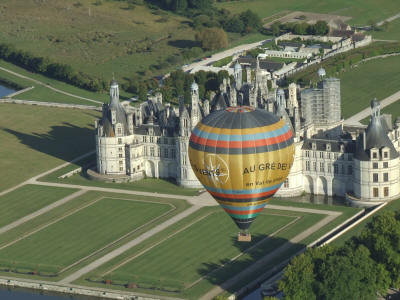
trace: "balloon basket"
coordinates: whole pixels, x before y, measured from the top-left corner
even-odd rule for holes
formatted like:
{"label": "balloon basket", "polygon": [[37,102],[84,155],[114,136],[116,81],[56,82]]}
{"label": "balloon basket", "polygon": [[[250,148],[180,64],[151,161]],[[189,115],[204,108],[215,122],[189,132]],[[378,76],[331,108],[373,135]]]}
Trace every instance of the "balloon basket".
{"label": "balloon basket", "polygon": [[238,241],[241,242],[251,242],[251,234],[246,232],[239,232],[238,235]]}

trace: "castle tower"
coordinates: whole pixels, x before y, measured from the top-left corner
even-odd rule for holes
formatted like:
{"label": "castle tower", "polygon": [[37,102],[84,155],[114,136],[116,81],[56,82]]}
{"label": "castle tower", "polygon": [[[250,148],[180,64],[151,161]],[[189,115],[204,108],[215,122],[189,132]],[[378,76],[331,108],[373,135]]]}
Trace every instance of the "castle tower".
{"label": "castle tower", "polygon": [[236,63],[234,67],[234,71],[235,87],[238,92],[242,87],[242,68],[238,61],[236,61]]}
{"label": "castle tower", "polygon": [[278,90],[277,88],[276,97],[276,101],[280,107],[281,106],[284,109],[286,109],[286,104],[285,93],[283,89],[279,88]]}
{"label": "castle tower", "polygon": [[193,129],[201,119],[201,116],[199,108],[199,88],[196,82],[193,82],[191,86],[191,129]]}
{"label": "castle tower", "polygon": [[362,135],[357,139],[356,146],[356,151],[354,157],[354,166],[353,189],[355,198],[361,199],[365,202],[375,202],[387,201],[398,197],[400,192],[399,187],[399,155],[387,134],[385,122],[380,114],[380,103],[375,99],[371,101],[371,119],[369,125]]}
{"label": "castle tower", "polygon": [[292,117],[293,115],[295,106],[296,107],[298,107],[297,94],[297,85],[294,83],[290,83],[288,89],[288,95],[289,95],[287,103],[287,108],[289,111],[289,113]]}

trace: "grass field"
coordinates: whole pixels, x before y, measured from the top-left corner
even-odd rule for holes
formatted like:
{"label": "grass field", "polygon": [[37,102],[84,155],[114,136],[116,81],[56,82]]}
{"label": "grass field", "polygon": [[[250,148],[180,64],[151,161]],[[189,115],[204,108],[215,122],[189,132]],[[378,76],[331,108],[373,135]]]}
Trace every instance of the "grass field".
{"label": "grass field", "polygon": [[339,75],[341,82],[342,112],[342,117],[347,118],[364,109],[370,106],[371,101],[375,96],[379,101],[387,97],[400,90],[400,87],[398,83],[400,80],[400,74],[399,70],[400,66],[400,56],[394,56],[385,58],[372,60],[361,64],[356,68],[351,69]]}
{"label": "grass field", "polygon": [[400,40],[400,18],[389,23],[387,30],[377,31],[372,32],[372,34],[373,38],[377,39],[396,40]]}
{"label": "grass field", "polygon": [[0,197],[0,227],[1,227],[19,219],[20,218],[44,207],[76,191],[73,189],[31,185],[25,185],[15,190]]}
{"label": "grass field", "polygon": [[[256,220],[250,229],[254,240],[251,244],[237,243],[237,229],[229,217],[218,207],[204,208],[144,242],[75,282],[81,284],[100,287],[104,285],[95,283],[103,278],[111,278],[116,285],[107,286],[110,288],[121,289],[121,285],[131,282],[138,283],[137,292],[147,292],[192,299],[197,299],[206,292],[216,285],[220,284],[244,268],[304,230],[322,219],[325,215],[267,209]],[[294,220],[294,218],[299,218],[295,223],[259,244],[254,248],[223,268],[218,270],[221,265],[264,238],[272,232]],[[288,252],[274,260],[273,265],[283,260],[303,246],[302,244],[293,245]],[[249,276],[246,281],[254,280],[259,272],[269,270],[260,265],[254,276]],[[314,205],[312,207],[318,209],[320,205]],[[348,207],[338,208],[344,210]],[[170,239],[164,240],[169,235]],[[84,280],[90,277],[90,281]],[[157,273],[157,278],[153,276]],[[272,264],[268,263],[270,268]],[[200,280],[202,276],[206,277]]]}
{"label": "grass field", "polygon": [[142,5],[135,5],[135,9],[128,9],[126,2],[110,1],[99,1],[100,5],[95,5],[96,1],[84,0],[73,2],[58,0],[47,2],[28,0],[20,3],[10,0],[3,0],[0,7],[0,41],[15,44],[17,48],[28,50],[37,55],[46,56],[56,61],[70,64],[76,70],[95,75],[101,78],[110,79],[114,71],[117,79],[128,77],[138,71],[147,71],[150,65],[164,61],[168,56],[179,53],[182,48],[189,47],[194,43],[194,32],[188,24],[189,19],[158,10],[154,11]]}
{"label": "grass field", "polygon": [[0,137],[2,146],[0,149],[1,165],[0,176],[0,191],[17,184],[33,176],[57,166],[66,161],[70,160],[90,151],[94,150],[95,145],[94,140],[94,120],[100,116],[99,112],[92,111],[52,108],[10,104],[0,104]]}
{"label": "grass field", "polygon": [[[33,90],[20,94],[15,97],[19,99],[51,102],[70,103],[88,105],[96,105],[95,103],[58,93],[42,85],[40,85],[28,79],[22,78],[0,69],[0,77],[9,81],[14,82],[24,87],[35,86]],[[109,100],[109,96],[105,94],[96,93],[81,89],[54,79],[49,78],[39,74],[32,73],[22,68],[2,60],[0,60],[0,66],[11,71],[27,77],[36,80],[53,87],[66,92],[93,100],[104,102]],[[121,98],[127,98],[131,96],[123,91],[121,91]]]}
{"label": "grass field", "polygon": [[61,269],[71,264],[119,238],[160,215],[172,209],[171,205],[105,198],[100,200],[49,226],[5,248],[0,251],[0,260],[12,262],[18,266],[19,265],[23,268],[24,264],[33,265],[39,265],[39,269],[47,267]]}
{"label": "grass field", "polygon": [[275,14],[279,14],[282,10],[299,11],[323,13],[327,13],[352,17],[352,19],[348,22],[353,25],[366,25],[369,20],[379,21],[396,14],[400,12],[400,8],[397,0],[384,0],[379,2],[372,0],[355,0],[350,2],[346,0],[329,0],[325,1],[307,0],[302,1],[290,0],[275,1],[273,0],[249,0],[245,1],[241,1],[221,2],[217,4],[217,8],[225,8],[235,13],[239,13],[248,9],[249,9],[255,12],[262,18],[270,17]]}

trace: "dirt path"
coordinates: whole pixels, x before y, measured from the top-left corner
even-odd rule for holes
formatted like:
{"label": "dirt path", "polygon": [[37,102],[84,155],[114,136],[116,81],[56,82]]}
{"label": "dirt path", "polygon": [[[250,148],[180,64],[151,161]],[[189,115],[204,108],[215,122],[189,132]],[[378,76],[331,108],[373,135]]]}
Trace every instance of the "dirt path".
{"label": "dirt path", "polygon": [[383,25],[386,22],[391,22],[399,18],[400,18],[400,13],[397,14],[386,19],[377,23],[376,25],[379,26]]}
{"label": "dirt path", "polygon": [[53,87],[38,80],[23,75],[10,70],[3,67],[0,67],[0,70],[7,72],[13,75],[33,82],[39,85],[43,86],[52,90],[59,93],[72,97],[76,98],[95,103],[100,104],[102,104],[102,102],[95,100],[83,97],[66,92]]}

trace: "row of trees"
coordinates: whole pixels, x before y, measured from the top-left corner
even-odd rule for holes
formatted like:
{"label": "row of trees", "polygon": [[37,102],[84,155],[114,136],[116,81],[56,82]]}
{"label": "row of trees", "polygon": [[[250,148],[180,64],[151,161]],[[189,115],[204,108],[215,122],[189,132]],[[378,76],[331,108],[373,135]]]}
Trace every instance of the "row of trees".
{"label": "row of trees", "polygon": [[28,52],[16,49],[13,45],[5,44],[0,44],[0,58],[36,73],[40,73],[55,79],[60,80],[78,87],[93,91],[99,91],[108,88],[108,83],[88,75],[82,72],[77,72],[73,70],[71,66],[50,61],[50,59],[36,56]]}
{"label": "row of trees", "polygon": [[311,299],[376,299],[378,294],[385,296],[389,287],[400,288],[400,241],[400,212],[389,211],[375,217],[362,232],[359,237],[354,237],[343,246],[339,247],[325,246],[321,248],[307,250],[304,254],[294,258],[285,270],[283,277],[279,284],[279,289],[283,291],[286,299],[296,300]]}
{"label": "row of trees", "polygon": [[314,24],[309,24],[305,22],[294,22],[281,24],[279,21],[272,24],[270,28],[270,32],[275,36],[279,35],[283,32],[289,32],[300,35],[326,35],[329,31],[329,25],[324,21],[318,21]]}

